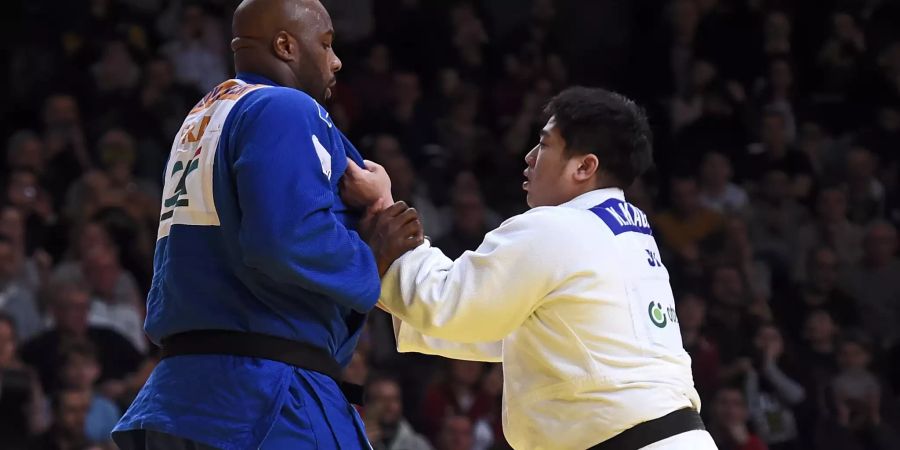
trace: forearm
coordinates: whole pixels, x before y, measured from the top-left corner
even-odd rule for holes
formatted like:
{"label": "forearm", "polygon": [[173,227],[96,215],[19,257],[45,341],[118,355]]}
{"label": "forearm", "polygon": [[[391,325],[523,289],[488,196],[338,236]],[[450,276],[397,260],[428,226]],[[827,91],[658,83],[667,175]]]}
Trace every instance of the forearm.
{"label": "forearm", "polygon": [[381,299],[395,316],[422,333],[434,337],[462,342],[478,342],[500,340],[514,327],[510,322],[503,320],[507,317],[499,299],[509,293],[495,295],[491,285],[497,281],[487,281],[488,276],[467,265],[452,261],[436,249],[423,246],[405,255],[392,264],[382,280],[382,294]]}
{"label": "forearm", "polygon": [[498,341],[478,343],[460,343],[431,337],[425,335],[404,323],[399,319],[393,316],[393,322],[398,352],[403,353],[414,352],[461,360],[492,362],[501,362],[502,356],[502,341]]}
{"label": "forearm", "polygon": [[781,396],[790,404],[794,405],[802,402],[805,398],[805,389],[800,384],[789,377],[774,363],[767,363],[763,369],[763,374],[769,382],[771,382]]}

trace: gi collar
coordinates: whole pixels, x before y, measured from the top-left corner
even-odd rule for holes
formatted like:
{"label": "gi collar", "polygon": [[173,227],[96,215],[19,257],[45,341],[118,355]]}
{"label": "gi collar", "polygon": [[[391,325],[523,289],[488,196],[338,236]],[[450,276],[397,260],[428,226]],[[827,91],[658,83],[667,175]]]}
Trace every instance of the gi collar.
{"label": "gi collar", "polygon": [[616,188],[604,188],[586,192],[571,200],[558,206],[579,209],[589,209],[600,204],[609,199],[612,198],[618,199],[624,201],[624,193],[622,189]]}
{"label": "gi collar", "polygon": [[248,72],[241,72],[236,75],[236,78],[249,84],[261,84],[271,86],[280,86],[279,84],[272,81],[260,75],[254,73]]}

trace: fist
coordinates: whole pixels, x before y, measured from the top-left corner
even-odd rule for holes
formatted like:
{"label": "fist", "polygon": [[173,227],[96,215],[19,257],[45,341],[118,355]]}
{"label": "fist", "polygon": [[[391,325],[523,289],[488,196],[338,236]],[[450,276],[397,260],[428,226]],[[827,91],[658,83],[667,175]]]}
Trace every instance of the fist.
{"label": "fist", "polygon": [[341,196],[344,203],[353,208],[365,208],[379,210],[382,205],[389,205],[393,203],[393,199],[391,195],[391,180],[383,167],[373,162],[365,160],[365,168],[361,168],[352,160],[348,158],[348,165],[341,181]]}
{"label": "fist", "polygon": [[372,250],[378,264],[379,274],[383,276],[394,261],[408,251],[422,244],[424,240],[424,231],[417,212],[414,208],[410,208],[402,201],[394,204],[375,215],[363,233],[363,238],[369,245]]}

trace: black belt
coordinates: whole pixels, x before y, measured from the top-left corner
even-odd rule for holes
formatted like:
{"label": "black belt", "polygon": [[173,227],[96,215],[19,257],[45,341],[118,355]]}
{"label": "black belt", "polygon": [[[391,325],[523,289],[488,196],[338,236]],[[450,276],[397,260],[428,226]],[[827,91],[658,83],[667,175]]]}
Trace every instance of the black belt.
{"label": "black belt", "polygon": [[184,355],[216,354],[260,358],[284,363],[292,366],[325,374],[335,380],[350,403],[362,405],[363,391],[361,386],[341,381],[342,367],[327,351],[313,345],[274,336],[256,333],[221,330],[196,330],[177,334],[161,339],[161,358]]}
{"label": "black belt", "polygon": [[661,417],[638,424],[601,443],[590,448],[587,450],[636,450],[681,433],[696,430],[706,430],[699,414],[694,409],[686,408],[673,412]]}

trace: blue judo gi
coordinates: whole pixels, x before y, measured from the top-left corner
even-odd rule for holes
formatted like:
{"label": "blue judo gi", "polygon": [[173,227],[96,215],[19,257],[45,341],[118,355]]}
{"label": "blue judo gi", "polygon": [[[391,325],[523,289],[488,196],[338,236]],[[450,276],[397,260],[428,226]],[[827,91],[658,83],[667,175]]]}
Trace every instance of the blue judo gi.
{"label": "blue judo gi", "polygon": [[[155,343],[177,332],[207,329],[234,330],[268,334],[308,343],[327,350],[343,367],[349,363],[367,313],[376,304],[381,283],[372,253],[354,230],[356,217],[342,202],[337,188],[349,157],[362,166],[361,156],[333,123],[324,108],[303,92],[279,86],[257,75],[241,73],[237,79],[252,85],[269,85],[239,97],[224,121],[212,165],[178,164],[165,177],[200,176],[186,169],[204,170],[211,181],[217,225],[176,223],[156,243],[152,288],[148,297],[145,330]],[[114,434],[140,429],[163,432],[224,449],[346,449],[369,448],[360,418],[332,379],[323,374],[264,359],[222,355],[191,355],[163,358],[114,430]],[[162,219],[167,218],[166,206],[177,207],[192,200],[190,191],[182,189],[164,203]]]}

